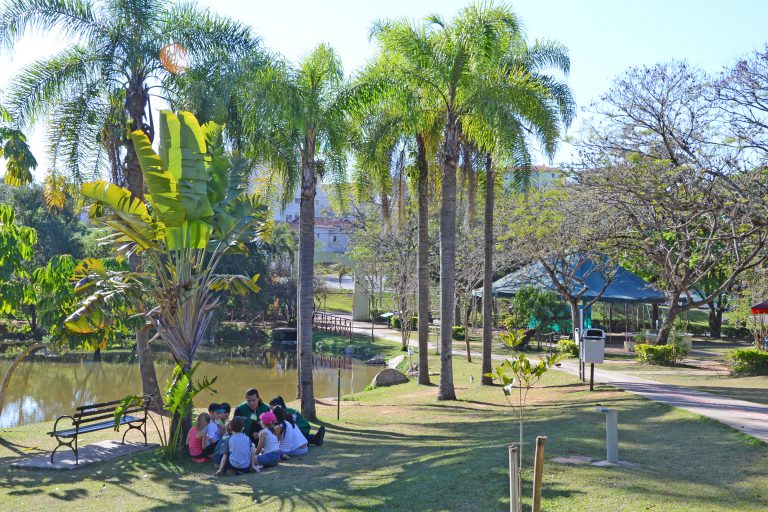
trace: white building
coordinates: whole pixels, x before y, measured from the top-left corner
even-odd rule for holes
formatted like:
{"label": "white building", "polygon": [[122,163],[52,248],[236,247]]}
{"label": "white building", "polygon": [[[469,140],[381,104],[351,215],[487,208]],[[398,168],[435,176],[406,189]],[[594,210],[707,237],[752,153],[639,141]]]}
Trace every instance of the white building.
{"label": "white building", "polygon": [[[315,250],[318,252],[323,252],[343,254],[347,252],[349,248],[349,241],[352,225],[348,222],[342,219],[338,219],[320,216],[315,216]],[[299,219],[297,218],[289,222],[289,226],[294,232],[298,233],[299,229]]]}
{"label": "white building", "polygon": [[[277,221],[286,222],[292,222],[299,218],[300,208],[300,187],[297,187],[291,201],[283,207],[278,204],[275,208],[276,213],[273,218]],[[315,200],[315,209],[316,215],[321,215],[330,211],[330,205],[327,195],[322,185],[318,184]]]}

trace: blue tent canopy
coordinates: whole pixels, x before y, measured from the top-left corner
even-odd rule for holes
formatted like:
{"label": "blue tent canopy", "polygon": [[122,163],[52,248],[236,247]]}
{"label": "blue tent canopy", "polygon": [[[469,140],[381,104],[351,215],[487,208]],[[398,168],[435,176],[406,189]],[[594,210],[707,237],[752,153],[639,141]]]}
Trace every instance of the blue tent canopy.
{"label": "blue tent canopy", "polygon": [[[604,302],[663,303],[667,301],[666,295],[654,286],[620,265],[615,265],[607,271],[599,268],[592,259],[585,258],[569,266],[560,262],[555,266],[559,282],[563,282],[563,269],[568,269],[568,274],[573,276],[569,280],[569,291],[575,295],[586,288],[581,295],[582,300],[592,300],[604,291],[598,300]],[[558,292],[544,266],[539,262],[534,262],[492,283],[492,296],[497,297],[512,297],[522,287],[533,286],[542,290]],[[473,294],[482,298],[483,289],[476,289]]]}

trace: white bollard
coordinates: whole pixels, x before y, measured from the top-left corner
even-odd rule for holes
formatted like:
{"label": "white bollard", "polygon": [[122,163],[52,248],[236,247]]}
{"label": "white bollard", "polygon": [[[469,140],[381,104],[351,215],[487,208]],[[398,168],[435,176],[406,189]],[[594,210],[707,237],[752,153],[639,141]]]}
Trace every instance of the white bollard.
{"label": "white bollard", "polygon": [[617,464],[619,463],[618,447],[618,411],[607,408],[606,407],[598,406],[595,410],[606,414],[606,460],[608,463]]}

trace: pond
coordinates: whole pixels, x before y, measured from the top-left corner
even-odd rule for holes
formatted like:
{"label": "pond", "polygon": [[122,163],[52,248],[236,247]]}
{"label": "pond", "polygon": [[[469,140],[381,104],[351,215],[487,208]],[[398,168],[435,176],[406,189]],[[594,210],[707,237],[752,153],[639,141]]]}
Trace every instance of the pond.
{"label": "pond", "polygon": [[[111,362],[92,362],[86,358],[77,361],[67,362],[36,359],[23,361],[14,373],[8,390],[4,407],[0,415],[0,428],[52,420],[61,415],[72,414],[75,406],[114,400],[142,391],[138,366],[134,364]],[[275,353],[269,357],[251,360],[233,359],[216,362],[202,361],[195,378],[218,376],[215,386],[217,394],[201,393],[195,400],[196,407],[206,407],[212,401],[229,403],[235,406],[243,401],[245,389],[256,387],[264,400],[280,395],[290,402],[296,395],[297,370],[289,362]],[[366,365],[355,360],[351,369],[341,369],[341,395],[358,392],[365,388],[382,367]],[[313,373],[315,398],[335,397],[337,392],[337,368],[316,367]],[[156,369],[162,389],[173,368],[172,364],[157,362]],[[0,379],[11,362],[0,361]]]}

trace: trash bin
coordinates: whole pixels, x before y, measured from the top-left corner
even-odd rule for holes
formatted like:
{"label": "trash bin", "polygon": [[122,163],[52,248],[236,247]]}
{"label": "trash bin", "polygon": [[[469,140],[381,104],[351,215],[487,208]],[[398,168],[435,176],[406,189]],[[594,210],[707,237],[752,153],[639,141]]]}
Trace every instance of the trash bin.
{"label": "trash bin", "polygon": [[605,332],[601,329],[589,328],[585,330],[582,340],[583,342],[583,361],[588,364],[600,364],[604,362],[605,342]]}

